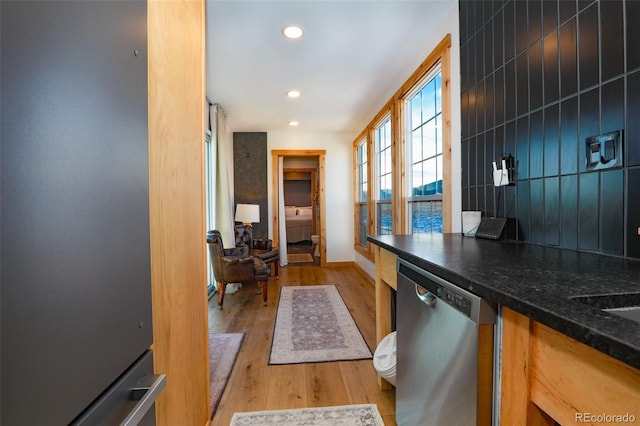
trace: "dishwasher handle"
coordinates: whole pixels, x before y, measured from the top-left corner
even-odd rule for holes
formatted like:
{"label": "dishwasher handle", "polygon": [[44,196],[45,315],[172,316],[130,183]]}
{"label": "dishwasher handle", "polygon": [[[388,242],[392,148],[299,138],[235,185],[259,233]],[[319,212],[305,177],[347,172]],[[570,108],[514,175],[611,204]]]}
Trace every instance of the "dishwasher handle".
{"label": "dishwasher handle", "polygon": [[437,298],[433,293],[423,288],[419,285],[415,283],[415,292],[418,299],[426,305],[431,307],[435,307]]}

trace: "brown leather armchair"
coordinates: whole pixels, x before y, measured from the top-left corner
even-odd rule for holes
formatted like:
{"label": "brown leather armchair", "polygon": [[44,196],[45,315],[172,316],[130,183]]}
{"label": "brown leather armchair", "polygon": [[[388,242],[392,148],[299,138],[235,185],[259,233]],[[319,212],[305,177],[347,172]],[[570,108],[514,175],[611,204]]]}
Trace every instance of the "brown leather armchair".
{"label": "brown leather armchair", "polygon": [[217,283],[218,293],[218,307],[222,309],[226,287],[227,283],[241,283],[245,284],[256,283],[259,291],[263,296],[263,304],[265,307],[268,303],[267,281],[270,274],[270,267],[261,259],[254,256],[250,256],[248,247],[244,246],[228,249],[224,249],[221,235],[218,230],[207,231],[207,241],[210,254],[214,277]]}
{"label": "brown leather armchair", "polygon": [[236,247],[248,247],[250,255],[258,257],[268,264],[273,266],[276,279],[279,279],[279,252],[277,248],[272,248],[272,239],[253,239],[252,228],[250,225],[235,225],[235,241]]}

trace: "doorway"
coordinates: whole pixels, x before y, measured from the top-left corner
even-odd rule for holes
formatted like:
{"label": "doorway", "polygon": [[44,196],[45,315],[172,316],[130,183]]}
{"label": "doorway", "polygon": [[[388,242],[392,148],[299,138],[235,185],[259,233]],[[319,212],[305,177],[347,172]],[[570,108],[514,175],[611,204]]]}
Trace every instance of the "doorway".
{"label": "doorway", "polygon": [[317,232],[319,220],[317,177],[318,162],[316,157],[285,157],[283,163],[283,179],[284,201],[286,221],[287,257],[289,263],[295,263],[301,266],[319,264],[319,238]]}
{"label": "doorway", "polygon": [[[272,150],[272,177],[273,233],[273,240],[275,245],[292,243],[292,253],[303,251],[310,251],[303,245],[311,243],[312,238],[317,242],[317,251],[314,243],[312,252],[317,255],[315,264],[326,265],[325,229],[324,168],[326,151],[322,150]],[[289,205],[280,209],[279,191],[280,171],[278,163],[281,157],[291,166],[282,169],[283,180],[287,177],[291,184],[290,187],[309,188],[306,199],[303,195],[294,195],[288,198]],[[287,219],[287,215],[292,216],[308,215],[310,219],[308,227],[302,230],[292,230],[293,237],[290,241],[280,241],[280,217]],[[296,164],[294,160],[301,160],[303,165]],[[304,223],[304,218],[300,216],[299,221]],[[291,222],[291,226],[297,226],[297,223]],[[301,245],[295,248],[295,243],[299,243]],[[303,189],[299,189],[300,194],[304,193]],[[309,166],[310,162],[314,166]]]}

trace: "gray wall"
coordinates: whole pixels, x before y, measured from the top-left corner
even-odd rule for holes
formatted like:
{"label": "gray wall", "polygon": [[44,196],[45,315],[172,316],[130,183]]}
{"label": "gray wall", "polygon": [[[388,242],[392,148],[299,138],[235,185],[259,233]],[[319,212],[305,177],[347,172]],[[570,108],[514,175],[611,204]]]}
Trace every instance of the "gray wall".
{"label": "gray wall", "polygon": [[311,180],[284,180],[284,199],[285,205],[302,206],[312,206],[311,193]]}
{"label": "gray wall", "polygon": [[[485,215],[516,218],[519,223],[517,239],[553,246],[623,256],[640,257],[640,141],[640,51],[635,46],[640,37],[640,2],[619,0],[597,1],[532,0],[524,1],[477,1],[462,0],[460,4],[461,54],[462,162],[463,210],[481,210]],[[602,171],[586,171],[586,137],[621,129],[624,135],[624,166]],[[491,163],[504,153],[514,155],[516,163],[515,185],[496,190],[491,182]]]}
{"label": "gray wall", "polygon": [[233,136],[234,156],[234,190],[235,204],[258,204],[260,208],[260,223],[253,224],[253,238],[268,238],[268,210],[267,153],[267,132],[234,132]]}

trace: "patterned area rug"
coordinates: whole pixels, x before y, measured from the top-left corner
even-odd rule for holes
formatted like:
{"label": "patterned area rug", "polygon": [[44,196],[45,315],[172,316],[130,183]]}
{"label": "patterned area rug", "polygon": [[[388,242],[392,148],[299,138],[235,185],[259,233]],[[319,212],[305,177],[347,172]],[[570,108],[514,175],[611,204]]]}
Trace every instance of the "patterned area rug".
{"label": "patterned area rug", "polygon": [[269,364],[292,364],[296,363],[367,359],[372,358],[372,354],[339,293],[335,285],[316,285],[312,286],[282,286],[275,325]]}
{"label": "patterned area rug", "polygon": [[289,253],[288,252],[287,257],[289,263],[312,263],[315,261],[314,260],[313,256],[309,253]]}
{"label": "patterned area rug", "polygon": [[210,391],[211,395],[210,404],[211,418],[213,418],[230,375],[243,339],[245,333],[211,333],[209,336],[209,354],[210,360],[209,364],[210,374]]}
{"label": "patterned area rug", "polygon": [[354,426],[384,426],[381,416],[375,404],[362,404],[360,405],[350,405],[330,407],[310,408],[287,410],[281,410],[239,413],[234,414],[231,421],[231,426],[256,425],[262,425],[297,426],[301,425],[310,426],[333,426],[337,425]]}

